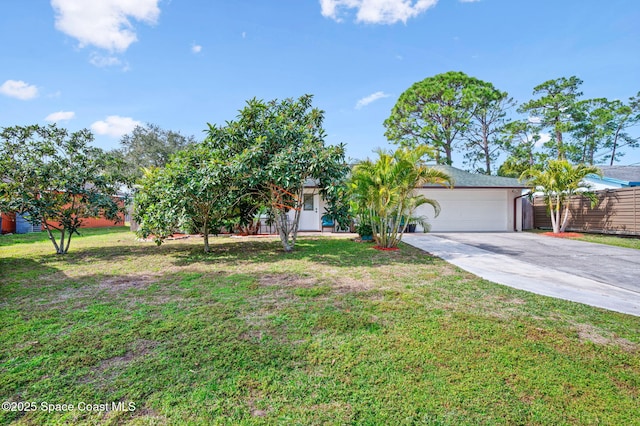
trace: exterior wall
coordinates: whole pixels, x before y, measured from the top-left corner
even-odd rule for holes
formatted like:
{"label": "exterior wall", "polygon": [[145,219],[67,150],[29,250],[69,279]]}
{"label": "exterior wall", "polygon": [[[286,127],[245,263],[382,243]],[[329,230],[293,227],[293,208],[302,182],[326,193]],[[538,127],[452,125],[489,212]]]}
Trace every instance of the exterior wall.
{"label": "exterior wall", "polygon": [[[112,221],[114,220],[109,220],[103,217],[91,218],[83,218],[81,228],[111,227],[120,226],[125,226],[125,213],[119,213],[117,222]],[[59,226],[59,222],[48,221],[48,223],[55,226]],[[124,200],[120,199],[116,202],[121,206],[123,205],[123,201]],[[40,229],[45,230],[44,226]]]}
{"label": "exterior wall", "polygon": [[[521,195],[521,190],[498,188],[479,188],[469,189],[463,188],[451,189],[430,188],[418,190],[420,194],[439,202],[441,209],[440,215],[435,219],[433,208],[429,205],[420,206],[416,215],[428,217],[432,232],[467,232],[486,231],[501,232],[514,231],[514,225],[518,231],[522,229],[521,200],[515,198]],[[421,226],[416,229],[421,232]]]}
{"label": "exterior wall", "polygon": [[[101,217],[99,218],[87,218],[83,219],[82,223],[81,228],[90,228],[107,227],[124,226],[125,220],[124,214],[120,214],[118,222],[115,224],[113,220],[109,220]],[[58,227],[59,223],[50,221],[48,223]],[[41,228],[44,230],[44,227]]]}
{"label": "exterior wall", "polygon": [[[574,231],[628,235],[640,235],[640,187],[631,187],[597,192],[599,203],[592,208],[589,200],[576,196],[571,198],[570,210],[571,214],[567,230]],[[538,228],[551,228],[551,221],[543,197],[535,197],[534,202],[534,225]]]}
{"label": "exterior wall", "polygon": [[[521,231],[523,226],[521,189],[501,188],[458,188],[453,190],[444,188],[429,188],[417,190],[426,197],[434,199],[440,203],[441,209],[440,215],[435,219],[432,207],[428,205],[421,206],[418,210],[417,215],[427,217],[433,232],[510,232],[516,230]],[[317,225],[309,229],[300,228],[300,231],[318,231],[322,230],[321,218],[325,211],[326,202],[320,197],[316,197],[320,200],[317,204]],[[260,233],[275,233],[275,227],[262,223]],[[305,188],[304,194],[317,194],[317,188]],[[416,231],[421,232],[422,228],[418,226]],[[293,219],[293,212],[289,213]]]}
{"label": "exterior wall", "polygon": [[16,229],[15,214],[9,213],[2,213],[1,216],[1,232],[2,234],[9,233],[15,233]]}

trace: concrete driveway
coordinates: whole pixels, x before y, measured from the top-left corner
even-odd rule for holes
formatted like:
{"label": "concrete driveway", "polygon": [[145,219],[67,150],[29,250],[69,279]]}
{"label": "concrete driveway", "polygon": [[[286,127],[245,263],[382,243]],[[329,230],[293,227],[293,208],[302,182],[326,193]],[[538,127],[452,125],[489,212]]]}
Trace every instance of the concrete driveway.
{"label": "concrete driveway", "polygon": [[628,249],[586,242],[556,238],[529,233],[435,233],[431,234],[405,234],[403,241],[443,259],[461,268],[491,281],[540,294],[583,303],[611,310],[640,316],[640,250]]}

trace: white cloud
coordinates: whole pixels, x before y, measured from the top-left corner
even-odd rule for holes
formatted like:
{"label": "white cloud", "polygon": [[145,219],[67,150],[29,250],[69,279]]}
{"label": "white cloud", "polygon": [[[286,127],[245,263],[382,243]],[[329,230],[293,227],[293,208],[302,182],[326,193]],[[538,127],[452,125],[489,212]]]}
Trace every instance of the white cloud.
{"label": "white cloud", "polygon": [[69,111],[60,111],[58,112],[52,113],[48,115],[45,119],[45,121],[54,122],[70,120],[74,118],[75,116],[75,112]]}
{"label": "white cloud", "polygon": [[[539,147],[537,148],[543,147],[545,143],[551,140],[551,133],[542,132],[540,133],[536,133],[539,138],[535,143],[535,147]],[[533,142],[534,140],[534,134],[526,134],[528,135],[522,137],[521,140],[523,142]]]}
{"label": "white cloud", "polygon": [[123,64],[119,58],[112,56],[104,56],[94,52],[90,56],[89,62],[93,65],[100,68],[104,67],[117,66]]}
{"label": "white cloud", "polygon": [[247,35],[246,32],[242,32],[241,37],[242,35],[243,40],[244,38],[245,40]]}
{"label": "white cloud", "polygon": [[7,80],[0,87],[0,93],[10,97],[16,98],[22,100],[27,100],[32,99],[38,96],[38,88],[23,81]]}
{"label": "white cloud", "polygon": [[133,131],[136,126],[142,125],[142,123],[131,118],[114,115],[115,116],[109,116],[104,120],[94,122],[90,127],[96,134],[103,135],[107,135],[115,137],[120,137]]}
{"label": "white cloud", "polygon": [[542,147],[545,143],[550,141],[551,139],[551,134],[549,133],[541,133],[539,134],[540,138],[535,144],[536,147]]}
{"label": "white cloud", "polygon": [[191,50],[192,52],[197,54],[197,53],[201,52],[202,48],[202,46],[200,45],[193,45],[191,48]]}
{"label": "white cloud", "polygon": [[542,120],[541,121],[541,117],[531,116],[529,117],[528,118],[528,122],[532,124],[540,124]]}
{"label": "white cloud", "polygon": [[321,10],[322,15],[340,22],[341,20],[341,11],[352,9],[357,9],[356,21],[360,22],[378,24],[392,24],[402,21],[404,24],[410,18],[412,18],[424,12],[437,4],[438,0],[320,0]]}
{"label": "white cloud", "polygon": [[459,0],[459,2],[464,3],[469,3],[478,2],[481,0]]}
{"label": "white cloud", "polygon": [[354,108],[359,109],[370,104],[375,101],[379,99],[385,98],[391,96],[388,94],[383,93],[385,92],[379,91],[374,93],[359,100]]}
{"label": "white cloud", "polygon": [[55,12],[55,27],[60,31],[78,40],[80,47],[91,45],[114,52],[123,52],[134,42],[138,40],[130,18],[150,24],[156,24],[160,12],[158,5],[159,0],[99,0],[95,1],[85,0],[51,0],[51,4]]}

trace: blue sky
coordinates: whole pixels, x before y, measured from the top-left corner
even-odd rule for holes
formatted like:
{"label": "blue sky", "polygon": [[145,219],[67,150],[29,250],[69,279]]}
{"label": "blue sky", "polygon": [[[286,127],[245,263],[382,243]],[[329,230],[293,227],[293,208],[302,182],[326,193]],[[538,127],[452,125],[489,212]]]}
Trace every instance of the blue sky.
{"label": "blue sky", "polygon": [[[150,123],[202,139],[208,123],[222,124],[235,117],[248,98],[279,99],[313,93],[314,105],[324,110],[328,144],[345,143],[350,158],[366,158],[377,147],[388,147],[382,124],[400,94],[416,81],[453,69],[490,82],[522,103],[531,98],[533,87],[549,79],[574,75],[582,79],[584,96],[626,100],[640,91],[640,2],[628,0],[591,1],[437,0],[241,0],[231,1],[201,0],[3,0],[0,6],[0,127],[54,122],[71,130],[91,128],[96,135],[96,145],[106,149],[117,148],[121,135],[130,132],[136,124]],[[626,154],[620,164],[640,163],[640,150]]]}

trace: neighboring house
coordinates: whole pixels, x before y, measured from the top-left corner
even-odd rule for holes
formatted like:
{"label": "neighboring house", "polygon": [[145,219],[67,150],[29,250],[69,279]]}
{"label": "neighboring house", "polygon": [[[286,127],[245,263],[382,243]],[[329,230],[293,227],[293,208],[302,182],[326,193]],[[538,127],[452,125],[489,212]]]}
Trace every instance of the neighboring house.
{"label": "neighboring house", "polygon": [[[0,217],[1,223],[0,229],[2,234],[11,233],[24,234],[34,232],[39,232],[45,229],[41,224],[33,225],[21,215],[17,213],[2,213]],[[118,214],[118,221],[109,220],[103,217],[91,218],[83,218],[81,228],[111,227],[122,226],[125,224],[126,217],[124,213]],[[54,226],[59,226],[59,223],[54,221],[48,221],[48,223]],[[119,203],[122,204],[124,196],[117,196],[120,198]]]}
{"label": "neighboring house", "polygon": [[592,190],[614,189],[640,186],[640,166],[627,166],[618,165],[614,166],[598,166],[602,173],[602,177],[595,175],[590,175],[584,180],[592,186]]}
{"label": "neighboring house", "polygon": [[[466,232],[493,231],[502,232],[522,230],[522,193],[527,187],[514,178],[473,174],[451,166],[432,166],[450,175],[454,181],[454,188],[432,185],[417,189],[420,194],[437,201],[441,207],[440,215],[435,219],[433,209],[430,205],[420,206],[416,215],[427,217],[433,232]],[[304,191],[304,206],[301,212],[299,231],[322,231],[321,217],[324,213],[325,203],[318,194],[317,187],[313,181],[306,181]],[[417,231],[421,233],[422,229],[418,226]]]}
{"label": "neighboring house", "polygon": [[[30,223],[19,214],[6,214],[2,214],[1,230],[2,234],[11,233],[24,234],[34,232],[39,232],[45,229],[40,224],[34,225]],[[119,220],[116,224],[114,221],[103,218],[85,218],[82,223],[81,228],[110,227],[123,226],[125,218],[124,214],[119,214]],[[53,226],[58,226],[58,222],[50,222]]]}
{"label": "neighboring house", "polygon": [[1,225],[0,229],[2,234],[11,233],[15,233],[22,234],[40,231],[40,225],[33,225],[28,221],[22,215],[13,213],[1,213]]}

